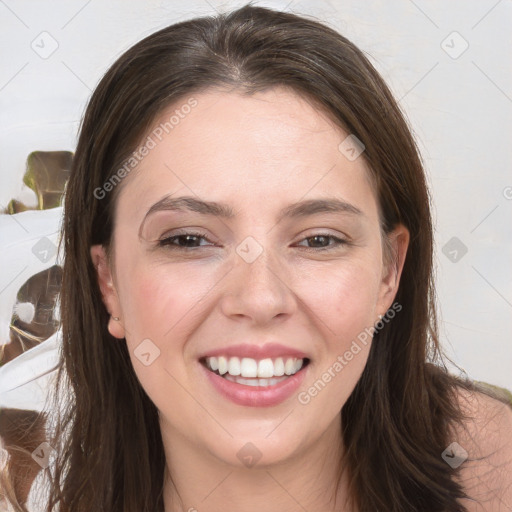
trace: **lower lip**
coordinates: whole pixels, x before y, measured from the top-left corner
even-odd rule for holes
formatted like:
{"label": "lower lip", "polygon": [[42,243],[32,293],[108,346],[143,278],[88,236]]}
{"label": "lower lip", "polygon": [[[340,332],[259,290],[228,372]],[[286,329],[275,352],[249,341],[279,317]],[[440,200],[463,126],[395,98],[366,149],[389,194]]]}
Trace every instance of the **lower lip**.
{"label": "lower lip", "polygon": [[208,378],[217,391],[226,398],[239,405],[259,407],[267,407],[277,405],[289,398],[300,386],[305,376],[309,365],[305,366],[295,374],[287,378],[287,379],[272,386],[262,387],[253,387],[240,384],[228,380],[207,369],[203,364],[199,363]]}

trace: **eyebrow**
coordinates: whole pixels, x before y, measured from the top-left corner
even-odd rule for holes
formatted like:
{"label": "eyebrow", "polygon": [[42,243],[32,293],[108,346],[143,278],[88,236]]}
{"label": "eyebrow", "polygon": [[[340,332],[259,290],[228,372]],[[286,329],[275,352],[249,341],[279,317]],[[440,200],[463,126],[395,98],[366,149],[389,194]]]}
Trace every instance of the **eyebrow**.
{"label": "eyebrow", "polygon": [[[226,219],[233,219],[236,215],[234,211],[228,204],[202,200],[191,196],[187,196],[176,198],[169,196],[165,196],[150,207],[141,224],[141,228],[149,216],[154,213],[160,211],[191,211],[206,215],[220,217]],[[306,200],[291,204],[285,207],[279,212],[278,221],[280,221],[284,218],[295,218],[308,216],[321,213],[339,213],[360,216],[364,215],[360,209],[351,204],[336,198],[327,198],[323,199],[314,199]]]}

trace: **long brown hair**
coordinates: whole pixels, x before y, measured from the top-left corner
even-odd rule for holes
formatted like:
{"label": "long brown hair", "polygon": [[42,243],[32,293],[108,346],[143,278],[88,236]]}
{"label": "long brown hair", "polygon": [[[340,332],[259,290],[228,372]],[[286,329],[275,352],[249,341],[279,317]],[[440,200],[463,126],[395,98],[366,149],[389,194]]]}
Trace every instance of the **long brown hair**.
{"label": "long brown hair", "polygon": [[403,307],[397,318],[376,332],[365,370],[341,412],[351,497],[359,512],[466,511],[457,501],[466,495],[455,479],[456,472],[440,456],[448,444],[450,428],[463,420],[456,398],[457,386],[471,386],[448,374],[442,362],[437,333],[432,273],[433,246],[429,199],[423,167],[408,124],[384,81],[361,51],[335,30],[304,17],[248,5],[230,13],[180,22],[150,35],[123,54],[106,73],[94,92],[86,110],[66,192],[63,237],[65,256],[61,301],[63,346],[59,382],[71,398],[56,426],[51,443],[57,450],[49,512],[58,504],[60,512],[163,512],[162,490],[165,461],[157,410],[138,382],[125,344],[111,337],[107,329],[108,314],[104,306],[89,251],[93,243],[111,247],[115,201],[122,182],[112,192],[104,193],[104,185],[122,167],[164,108],[214,86],[232,88],[247,94],[277,86],[285,86],[316,103],[345,131],[356,136],[365,146],[364,154],[376,188],[384,233],[402,222],[412,235],[396,300]]}

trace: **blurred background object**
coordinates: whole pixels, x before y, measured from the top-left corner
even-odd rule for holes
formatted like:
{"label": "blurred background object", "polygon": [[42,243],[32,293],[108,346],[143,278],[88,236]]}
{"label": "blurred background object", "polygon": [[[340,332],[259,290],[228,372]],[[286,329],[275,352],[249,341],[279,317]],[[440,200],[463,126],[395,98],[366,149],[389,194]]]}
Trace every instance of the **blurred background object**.
{"label": "blurred background object", "polygon": [[6,213],[13,214],[32,209],[42,210],[60,206],[62,198],[69,175],[73,154],[68,151],[53,151],[49,152],[41,151],[34,151],[28,156],[27,163],[27,169],[22,182],[35,193],[38,203],[34,206],[26,205],[21,201],[13,198],[8,204]]}
{"label": "blurred background object", "polygon": [[16,303],[13,307],[13,312],[10,327],[10,339],[0,347],[0,366],[11,361],[22,353],[47,339],[58,330],[59,323],[57,302],[62,278],[62,267],[55,265],[32,276],[18,290]]}
{"label": "blurred background object", "polygon": [[55,372],[58,362],[59,296],[62,278],[62,268],[57,262],[57,239],[62,201],[72,162],[72,153],[68,151],[36,151],[29,154],[23,181],[24,185],[33,191],[37,200],[35,206],[16,199],[11,200],[0,219],[0,230],[2,234],[2,258],[7,260],[5,268],[20,265],[21,270],[2,289],[0,321],[5,327],[6,310],[10,306],[8,329],[0,329],[0,443],[2,458],[0,466],[0,507],[5,506],[4,496],[21,505],[26,506],[33,482],[44,466],[38,460],[38,451],[46,439],[46,419],[43,411],[51,379]]}

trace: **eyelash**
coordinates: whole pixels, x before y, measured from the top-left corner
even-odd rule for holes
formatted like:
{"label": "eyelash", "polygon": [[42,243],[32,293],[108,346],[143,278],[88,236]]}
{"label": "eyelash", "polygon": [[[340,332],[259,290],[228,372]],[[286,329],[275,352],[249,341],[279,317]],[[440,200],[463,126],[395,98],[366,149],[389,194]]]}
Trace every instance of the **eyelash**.
{"label": "eyelash", "polygon": [[[211,243],[212,243],[208,238],[205,233],[195,232],[191,231],[167,237],[158,241],[158,246],[172,248],[172,250],[176,250],[189,251],[197,249],[205,246],[192,247],[180,246],[173,243],[176,240],[183,237],[191,237],[202,238]],[[349,245],[348,241],[327,233],[319,233],[302,239],[301,241],[317,238],[326,238],[334,240],[335,243],[326,247],[303,247],[303,249],[316,252],[321,251],[330,250],[343,245]]]}

